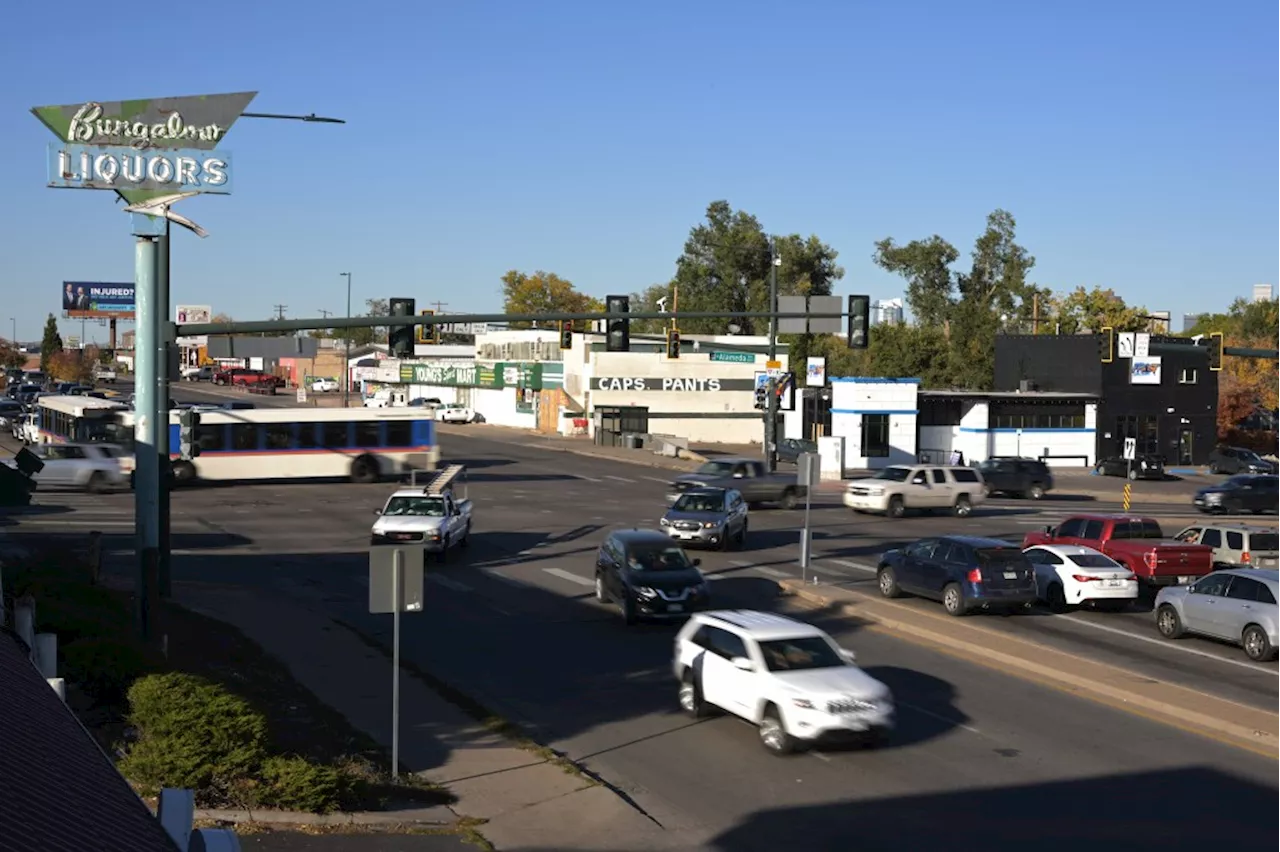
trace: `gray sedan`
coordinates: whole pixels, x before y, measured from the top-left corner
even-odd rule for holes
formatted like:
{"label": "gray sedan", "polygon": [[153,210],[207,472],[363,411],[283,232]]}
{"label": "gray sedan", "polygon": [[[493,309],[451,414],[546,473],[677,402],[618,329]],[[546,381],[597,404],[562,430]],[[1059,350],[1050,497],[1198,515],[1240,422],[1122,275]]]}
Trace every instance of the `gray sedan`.
{"label": "gray sedan", "polygon": [[745,545],[748,529],[748,507],[742,494],[734,489],[704,487],[691,489],[681,494],[659,523],[669,537],[687,545],[717,547],[728,550],[731,546],[741,548]]}
{"label": "gray sedan", "polygon": [[1277,596],[1280,592],[1280,576],[1273,570],[1250,568],[1220,570],[1189,585],[1166,587],[1158,593],[1155,604],[1156,627],[1166,639],[1177,639],[1188,632],[1239,644],[1251,660],[1265,662],[1275,659],[1279,645]]}

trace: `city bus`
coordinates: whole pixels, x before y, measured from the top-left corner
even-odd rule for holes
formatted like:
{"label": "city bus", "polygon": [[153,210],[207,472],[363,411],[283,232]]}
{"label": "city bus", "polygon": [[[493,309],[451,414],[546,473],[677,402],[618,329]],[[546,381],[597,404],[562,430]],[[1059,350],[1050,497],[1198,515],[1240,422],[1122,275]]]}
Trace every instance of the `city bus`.
{"label": "city bus", "polygon": [[129,410],[127,405],[113,401],[84,396],[46,396],[38,399],[36,405],[38,435],[40,443],[75,443],[96,442],[119,443],[119,431],[118,415]]}
{"label": "city bus", "polygon": [[[196,438],[200,453],[192,460],[180,459],[180,411],[169,412],[169,443],[174,481],[182,484],[198,481],[239,481],[324,478],[348,478],[356,482],[372,482],[413,469],[435,469],[439,460],[435,422],[430,412],[420,409],[373,409],[274,408],[241,410],[200,410]],[[133,451],[134,411],[115,412],[114,441]]]}

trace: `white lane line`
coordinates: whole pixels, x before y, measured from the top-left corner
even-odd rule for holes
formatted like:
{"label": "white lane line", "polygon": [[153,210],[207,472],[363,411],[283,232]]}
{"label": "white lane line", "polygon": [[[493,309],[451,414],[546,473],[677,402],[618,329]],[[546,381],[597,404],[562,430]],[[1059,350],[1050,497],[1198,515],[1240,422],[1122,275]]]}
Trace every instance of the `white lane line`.
{"label": "white lane line", "polygon": [[634,484],[638,481],[633,479],[611,475],[606,475],[606,478],[621,482],[630,483]]}
{"label": "white lane line", "polygon": [[876,573],[878,569],[876,567],[860,563],[852,562],[847,560],[834,559],[829,561],[836,565],[868,573]]}
{"label": "white lane line", "polygon": [[752,567],[755,563],[749,561],[743,560],[730,560],[730,564],[740,567]]}
{"label": "white lane line", "polygon": [[472,587],[466,584],[441,575],[431,574],[426,574],[423,578],[427,581],[458,592],[469,592],[474,591]]}
{"label": "white lane line", "polygon": [[832,759],[826,755],[820,752],[814,751],[807,752],[812,756],[825,762],[831,762]]}
{"label": "white lane line", "polygon": [[1201,657],[1247,669],[1253,672],[1280,677],[1280,670],[1273,670],[1242,661],[1221,656],[1179,643],[1133,633],[1122,629],[1100,624],[1078,616],[1066,615],[1056,615],[1053,621],[1063,620],[1097,630],[1144,642],[1164,648]]}
{"label": "white lane line", "polygon": [[556,577],[584,586],[594,586],[594,581],[580,576],[566,570],[557,568],[543,568],[543,572]]}
{"label": "white lane line", "polygon": [[783,570],[766,567],[759,567],[754,570],[756,570],[771,577],[783,579],[790,579],[793,575]]}
{"label": "white lane line", "polygon": [[670,484],[670,480],[655,477],[645,476],[642,478],[648,481],[660,483],[666,485]]}
{"label": "white lane line", "polygon": [[582,480],[598,483],[604,481],[600,479],[579,474],[572,474],[573,477]]}

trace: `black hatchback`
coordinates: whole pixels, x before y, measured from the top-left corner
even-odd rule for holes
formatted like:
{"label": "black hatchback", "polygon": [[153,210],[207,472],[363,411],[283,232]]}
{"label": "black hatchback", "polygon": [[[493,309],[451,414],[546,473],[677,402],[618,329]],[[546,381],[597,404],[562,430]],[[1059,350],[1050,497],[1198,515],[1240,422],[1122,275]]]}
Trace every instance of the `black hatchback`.
{"label": "black hatchback", "polygon": [[597,554],[595,573],[595,594],[599,603],[616,603],[626,624],[631,625],[642,619],[662,619],[681,618],[689,613],[709,609],[710,593],[708,584],[698,568],[700,559],[690,559],[682,548],[661,531],[634,529],[612,532],[602,543]]}
{"label": "black hatchback", "polygon": [[979,468],[984,480],[988,494],[1000,493],[1039,500],[1054,487],[1054,480],[1048,465],[1040,460],[1012,457],[995,457],[981,463]]}

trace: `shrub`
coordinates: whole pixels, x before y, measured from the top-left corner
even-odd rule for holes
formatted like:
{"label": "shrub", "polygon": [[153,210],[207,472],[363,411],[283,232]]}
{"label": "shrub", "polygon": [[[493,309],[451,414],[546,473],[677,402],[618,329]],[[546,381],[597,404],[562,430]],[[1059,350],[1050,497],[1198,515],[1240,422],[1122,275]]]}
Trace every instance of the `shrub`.
{"label": "shrub", "polygon": [[257,791],[262,804],[286,810],[319,813],[329,813],[339,808],[349,792],[350,779],[336,767],[316,764],[297,756],[267,758],[261,769],[261,785]]}
{"label": "shrub", "polygon": [[154,795],[163,787],[190,788],[197,791],[227,792],[236,780],[253,775],[266,757],[267,720],[241,698],[204,679],[180,673],[166,673],[139,678],[128,690],[129,720],[138,733],[120,765],[121,772],[148,795]]}
{"label": "shrub", "polygon": [[136,642],[110,638],[84,638],[65,644],[61,649],[64,677],[98,702],[104,704],[119,704],[125,699],[128,689],[135,680],[157,669],[160,662],[155,654]]}

